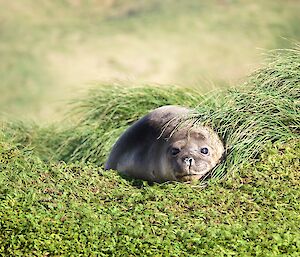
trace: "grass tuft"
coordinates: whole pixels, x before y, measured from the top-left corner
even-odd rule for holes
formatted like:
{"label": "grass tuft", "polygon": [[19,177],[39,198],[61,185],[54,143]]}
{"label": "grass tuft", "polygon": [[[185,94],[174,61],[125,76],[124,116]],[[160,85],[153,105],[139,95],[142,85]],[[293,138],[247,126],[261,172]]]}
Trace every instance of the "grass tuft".
{"label": "grass tuft", "polygon": [[257,155],[263,151],[265,145],[269,142],[279,142],[283,143],[292,140],[300,140],[300,49],[298,46],[294,49],[288,50],[279,50],[270,52],[269,59],[269,64],[253,73],[245,84],[238,88],[230,89],[218,97],[210,98],[216,99],[213,105],[208,104],[197,110],[197,122],[210,124],[216,129],[225,142],[227,150],[227,157],[225,162],[224,162],[212,172],[212,176],[219,178],[223,176],[227,171],[237,171],[244,163],[251,162]]}

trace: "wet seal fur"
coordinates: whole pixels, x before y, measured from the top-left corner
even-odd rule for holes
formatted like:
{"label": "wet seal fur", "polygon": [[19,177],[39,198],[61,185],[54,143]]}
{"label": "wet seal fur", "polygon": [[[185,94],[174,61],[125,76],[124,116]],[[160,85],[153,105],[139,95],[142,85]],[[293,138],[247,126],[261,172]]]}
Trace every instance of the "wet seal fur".
{"label": "wet seal fur", "polygon": [[224,147],[222,142],[216,133],[211,128],[197,125],[192,125],[191,121],[186,121],[191,110],[184,107],[174,106],[164,106],[154,110],[136,122],[124,132],[114,145],[105,166],[106,170],[113,169],[130,177],[144,180],[152,182],[179,181],[187,181],[198,180],[206,176],[220,161],[224,153]]}

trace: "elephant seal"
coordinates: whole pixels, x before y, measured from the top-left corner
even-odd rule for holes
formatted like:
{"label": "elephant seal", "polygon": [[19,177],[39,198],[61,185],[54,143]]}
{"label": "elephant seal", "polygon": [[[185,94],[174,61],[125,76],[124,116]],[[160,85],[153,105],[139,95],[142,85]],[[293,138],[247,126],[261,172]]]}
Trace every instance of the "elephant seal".
{"label": "elephant seal", "polygon": [[197,180],[203,177],[219,163],[224,153],[224,147],[222,142],[216,133],[211,128],[192,124],[191,120],[188,122],[187,118],[191,111],[190,109],[184,107],[174,106],[164,106],[154,110],[136,122],[124,132],[114,145],[105,166],[106,170],[113,169],[130,177],[158,183],[169,181],[186,181]]}

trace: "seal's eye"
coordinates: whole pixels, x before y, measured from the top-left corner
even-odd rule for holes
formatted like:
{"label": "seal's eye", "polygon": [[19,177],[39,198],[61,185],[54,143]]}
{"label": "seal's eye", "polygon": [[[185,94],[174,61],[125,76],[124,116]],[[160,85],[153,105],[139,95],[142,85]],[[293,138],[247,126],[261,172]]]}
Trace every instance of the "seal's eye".
{"label": "seal's eye", "polygon": [[171,152],[172,156],[176,156],[180,151],[180,149],[179,148],[175,148],[175,147],[171,149]]}
{"label": "seal's eye", "polygon": [[201,148],[200,152],[203,154],[207,155],[209,152],[208,148],[204,147],[205,148]]}

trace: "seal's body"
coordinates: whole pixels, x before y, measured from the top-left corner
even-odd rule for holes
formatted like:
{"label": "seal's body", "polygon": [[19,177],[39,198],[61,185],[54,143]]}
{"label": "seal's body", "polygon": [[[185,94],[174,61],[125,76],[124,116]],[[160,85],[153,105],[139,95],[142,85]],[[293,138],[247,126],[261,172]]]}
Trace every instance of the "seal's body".
{"label": "seal's body", "polygon": [[224,148],[223,144],[215,132],[211,129],[207,127],[192,125],[192,123],[185,122],[187,116],[191,110],[183,107],[173,106],[165,106],[156,109],[137,121],[122,134],[113,147],[108,160],[105,165],[105,169],[113,169],[134,178],[155,182],[176,181],[189,181],[202,178],[214,167],[218,164],[224,152]]}

